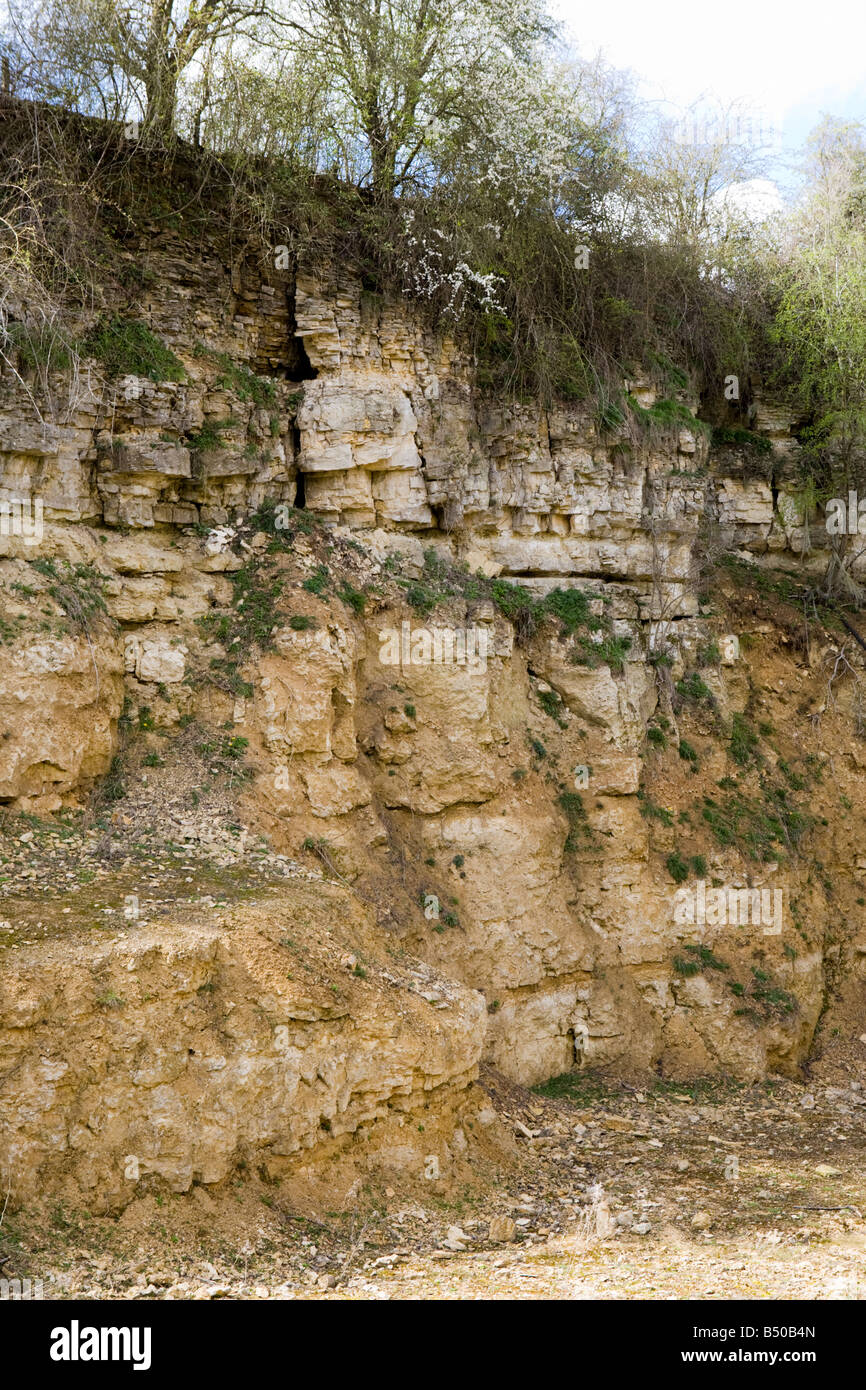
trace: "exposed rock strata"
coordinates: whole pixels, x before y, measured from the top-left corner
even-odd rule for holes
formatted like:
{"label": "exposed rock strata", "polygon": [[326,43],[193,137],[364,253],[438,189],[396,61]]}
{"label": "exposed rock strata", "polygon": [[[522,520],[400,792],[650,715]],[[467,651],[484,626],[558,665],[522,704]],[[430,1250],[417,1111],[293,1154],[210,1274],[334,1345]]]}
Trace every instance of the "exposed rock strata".
{"label": "exposed rock strata", "polygon": [[[5,657],[0,684],[0,799],[13,810],[46,813],[81,803],[118,751],[120,715],[169,732],[193,716],[246,738],[254,777],[241,813],[286,849],[325,839],[344,879],[388,900],[389,928],[454,986],[458,1024],[428,1048],[423,1028],[359,991],[350,1015],[297,1020],[299,1060],[291,1086],[249,1010],[264,986],[247,928],[186,927],[173,945],[153,939],[131,978],[159,977],[158,1004],[111,1014],[86,995],[94,969],[116,988],[133,943],[120,942],[99,958],[77,951],[69,979],[53,946],[26,962],[33,986],[11,979],[4,1022],[9,1068],[24,1065],[28,1083],[7,1102],[19,1132],[7,1154],[24,1172],[71,1171],[84,1185],[108,1183],[137,1123],[150,1168],[181,1188],[199,1173],[224,1174],[243,1146],[281,1157],[323,1139],[307,1080],[350,1048],[369,1061],[334,1072],[331,1122],[353,1132],[400,1094],[410,1109],[428,1092],[462,1088],[481,1050],[509,1075],[531,1084],[576,1065],[605,1064],[682,1075],[719,1070],[750,1078],[801,1064],[825,1002],[833,909],[818,900],[808,865],[755,866],[717,848],[705,873],[740,886],[778,884],[811,915],[809,940],[723,938],[730,964],[767,963],[798,1006],[793,1014],[748,1019],[720,973],[678,974],[673,958],[695,932],[674,921],[667,858],[677,843],[671,827],[642,813],[640,781],[653,790],[645,736],[662,688],[648,656],[667,649],[676,682],[721,631],[698,597],[696,558],[709,519],[715,545],[790,566],[821,563],[821,532],[803,526],[792,500],[792,422],[758,399],[753,424],[771,443],[756,477],[737,449],[712,455],[699,422],[639,438],[600,429],[589,406],[543,408],[487,400],[475,389],[471,365],[447,336],[434,337],[403,307],[374,302],[349,275],[290,278],[250,263],[228,268],[214,254],[195,259],[170,240],[146,250],[159,291],[148,317],[186,366],[185,382],[102,381],[91,363],[76,382],[54,381],[55,410],[36,420],[27,389],[8,371],[0,377],[0,499],[38,495],[45,504],[43,536],[0,535]],[[419,577],[426,546],[483,574],[517,579],[538,595],[578,584],[628,647],[622,664],[574,665],[566,641],[547,631],[522,648],[491,604],[454,601],[441,621],[486,627],[491,651],[485,668],[382,665],[380,632],[405,620],[406,610],[382,606],[362,617],[344,601],[304,589],[321,556],[302,534],[281,562],[292,601],[316,626],[292,627],[286,607],[270,648],[242,668],[251,693],[202,687],[202,676],[227,656],[200,621],[232,604],[231,574],[268,547],[265,535],[233,550],[230,526],[264,503],[300,503],[329,525],[343,559],[355,544],[365,578]],[[205,1057],[224,1057],[215,1081],[205,1063],[155,1073],[159,1125],[134,1118],[138,1062],[108,1063],[132,1022],[136,1048],[155,1032],[171,1038],[174,1057],[201,1028]],[[747,654],[705,672],[722,725],[765,695],[770,666]],[[194,996],[209,970],[233,979],[230,1058]],[[578,766],[591,769],[585,828],[575,845],[561,802]],[[81,1059],[38,1058],[41,1034],[62,1013]],[[83,588],[103,576],[105,610],[76,611],[62,585]],[[706,728],[700,759],[718,781],[730,770]],[[454,925],[425,917],[418,897],[433,894]],[[772,667],[773,680],[802,679],[794,661]],[[647,381],[631,387],[645,407],[656,398]],[[846,849],[834,844],[824,858],[844,864]],[[805,670],[819,670],[822,652],[808,652]],[[863,964],[849,942],[838,959]],[[271,384],[250,390],[247,370]]]}

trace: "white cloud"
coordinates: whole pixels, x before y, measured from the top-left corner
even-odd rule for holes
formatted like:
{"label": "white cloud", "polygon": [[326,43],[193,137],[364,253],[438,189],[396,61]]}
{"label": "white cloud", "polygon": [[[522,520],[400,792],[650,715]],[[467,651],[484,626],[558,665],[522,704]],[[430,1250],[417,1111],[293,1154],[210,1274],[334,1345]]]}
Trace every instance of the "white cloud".
{"label": "white cloud", "polygon": [[588,58],[600,49],[614,66],[632,69],[641,79],[645,96],[684,108],[704,93],[725,103],[742,99],[764,109],[780,125],[787,113],[804,106],[813,107],[816,120],[820,110],[847,111],[856,92],[866,93],[866,9],[861,0],[823,0],[819,6],[799,0],[655,0],[605,0],[604,4],[589,6],[582,0],[551,0],[553,10],[566,24],[580,52]]}
{"label": "white cloud", "polygon": [[720,196],[723,202],[732,208],[747,214],[757,220],[761,220],[781,211],[784,205],[778,186],[770,179],[754,179],[732,185]]}

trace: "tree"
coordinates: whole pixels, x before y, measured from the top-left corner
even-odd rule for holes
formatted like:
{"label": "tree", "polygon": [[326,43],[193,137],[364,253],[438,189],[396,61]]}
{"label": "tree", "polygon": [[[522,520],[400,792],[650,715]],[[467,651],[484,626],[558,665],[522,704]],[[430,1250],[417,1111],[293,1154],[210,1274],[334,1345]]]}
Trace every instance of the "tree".
{"label": "tree", "polygon": [[702,257],[711,256],[727,240],[738,234],[749,219],[740,214],[731,193],[763,174],[765,161],[761,149],[750,144],[745,132],[748,114],[736,103],[714,114],[706,115],[701,104],[694,106],[679,123],[663,118],[650,135],[639,162],[643,173],[642,204],[650,223],[648,231]]}
{"label": "tree", "polygon": [[[803,167],[805,178],[802,200],[790,220],[776,271],[777,308],[772,333],[780,358],[778,375],[786,384],[804,423],[801,436],[804,447],[802,466],[804,486],[810,494],[823,499],[866,488],[866,229],[861,212],[866,177],[866,143],[863,126],[824,119],[808,139]],[[830,582],[853,593],[848,570],[856,557],[846,533],[833,540]]]}
{"label": "tree", "polygon": [[552,25],[536,0],[371,0],[291,0],[280,21],[288,45],[304,68],[319,73],[322,87],[327,89],[332,139],[339,148],[339,162],[359,185],[368,186],[382,198],[430,181],[434,145],[466,124],[468,109],[476,108],[480,91],[495,104],[499,83],[518,80],[553,33]]}
{"label": "tree", "polygon": [[174,134],[181,80],[190,69],[211,54],[217,46],[249,31],[249,27],[270,13],[264,0],[119,0],[27,0],[10,8],[19,50],[28,55],[24,93],[113,120],[141,116],[144,130],[164,140]]}
{"label": "tree", "polygon": [[802,168],[805,179],[805,199],[803,218],[805,224],[822,225],[829,229],[843,219],[862,212],[866,185],[866,133],[861,123],[839,120],[825,114],[807,139]]}

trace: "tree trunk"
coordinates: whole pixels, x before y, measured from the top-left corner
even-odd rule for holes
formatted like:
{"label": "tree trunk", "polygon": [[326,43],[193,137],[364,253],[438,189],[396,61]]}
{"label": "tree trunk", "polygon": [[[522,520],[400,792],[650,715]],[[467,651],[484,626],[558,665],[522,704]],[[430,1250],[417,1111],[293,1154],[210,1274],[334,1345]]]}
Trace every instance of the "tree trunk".
{"label": "tree trunk", "polygon": [[144,130],[164,142],[170,140],[174,132],[177,99],[178,77],[177,58],[171,47],[171,17],[173,0],[153,0],[150,17],[150,26],[145,57],[145,83],[146,107]]}
{"label": "tree trunk", "polygon": [[146,82],[146,110],[144,124],[144,129],[164,142],[169,141],[174,133],[177,97],[177,76],[172,66],[168,65],[148,74]]}

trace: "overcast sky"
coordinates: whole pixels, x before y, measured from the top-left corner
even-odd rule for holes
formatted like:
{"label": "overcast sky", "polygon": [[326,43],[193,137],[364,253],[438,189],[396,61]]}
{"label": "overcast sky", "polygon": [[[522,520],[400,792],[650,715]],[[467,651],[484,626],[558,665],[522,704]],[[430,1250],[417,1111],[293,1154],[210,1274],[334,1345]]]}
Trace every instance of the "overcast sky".
{"label": "overcast sky", "polygon": [[866,120],[866,0],[712,0],[551,0],[551,8],[566,24],[581,55],[588,58],[601,49],[613,66],[630,69],[642,79],[641,92],[648,98],[684,108],[702,95],[712,95],[722,103],[743,99],[764,112],[781,129],[786,149],[798,148],[823,111],[851,119]]}

